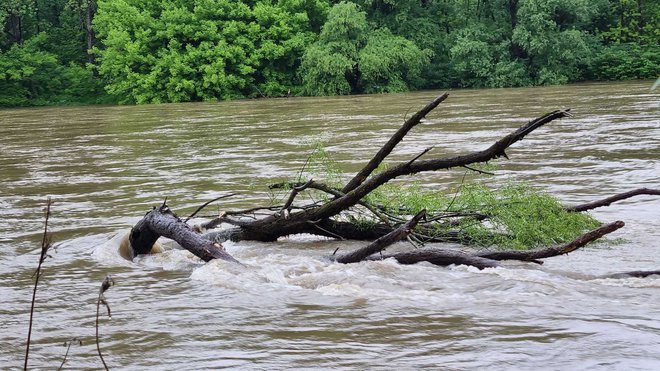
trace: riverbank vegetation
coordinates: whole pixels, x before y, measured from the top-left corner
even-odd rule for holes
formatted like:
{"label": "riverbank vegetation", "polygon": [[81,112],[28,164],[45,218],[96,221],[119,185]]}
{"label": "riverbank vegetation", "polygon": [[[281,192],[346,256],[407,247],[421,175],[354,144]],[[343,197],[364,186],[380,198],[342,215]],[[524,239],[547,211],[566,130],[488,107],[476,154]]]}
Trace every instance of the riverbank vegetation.
{"label": "riverbank vegetation", "polygon": [[649,0],[401,0],[359,0],[338,2],[325,0],[0,0],[0,106],[102,103],[147,103],[219,100],[237,98],[373,93],[453,87],[501,87],[558,84],[582,81],[656,78],[660,73],[660,3]]}

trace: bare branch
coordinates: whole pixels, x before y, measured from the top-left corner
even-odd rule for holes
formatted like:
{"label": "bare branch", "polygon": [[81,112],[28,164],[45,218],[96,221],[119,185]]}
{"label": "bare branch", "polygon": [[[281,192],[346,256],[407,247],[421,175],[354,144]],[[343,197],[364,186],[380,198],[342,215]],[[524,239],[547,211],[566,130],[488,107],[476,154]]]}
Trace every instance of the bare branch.
{"label": "bare branch", "polygon": [[367,164],[364,168],[359,171],[342,189],[342,193],[348,193],[364,182],[367,178],[382,162],[413,127],[420,123],[423,118],[434,109],[450,95],[447,92],[437,97],[423,108],[408,119],[404,123],[401,127],[376,154]]}
{"label": "bare branch", "polygon": [[425,149],[423,151],[408,162],[408,165],[412,164],[415,161],[420,158],[427,153],[434,149],[433,145],[432,147],[428,147]]}
{"label": "bare branch", "polygon": [[237,195],[233,193],[232,194],[224,195],[211,200],[205,203],[199,207],[189,216],[183,221],[186,222],[197,214],[197,213],[210,204],[221,199],[227,198],[230,197]]}
{"label": "bare branch", "polygon": [[336,257],[335,260],[340,263],[355,263],[361,261],[371,255],[381,251],[392,244],[408,237],[412,231],[412,230],[426,214],[426,210],[422,210],[407,222],[388,234],[378,239],[367,246],[346,254]]}
{"label": "bare branch", "polygon": [[309,187],[311,186],[314,181],[313,179],[309,179],[306,183],[300,186],[295,186],[292,190],[288,199],[285,204],[281,207],[280,213],[286,213],[287,216],[289,211],[290,213],[290,209],[293,202],[298,193],[303,191]]}
{"label": "bare branch", "polygon": [[486,171],[485,170],[481,170],[473,167],[471,167],[467,165],[463,165],[463,167],[474,172],[476,172],[482,174],[491,175],[495,175],[495,173]]}
{"label": "bare branch", "polygon": [[517,250],[494,252],[478,253],[477,256],[495,260],[508,260],[531,261],[551,257],[568,253],[574,251],[583,246],[621,228],[626,224],[622,221],[617,221],[602,226],[586,233],[580,236],[574,240],[564,245],[545,248],[536,250],[526,251]]}
{"label": "bare branch", "polygon": [[599,207],[608,206],[613,203],[619,201],[640,195],[660,195],[660,189],[639,188],[634,190],[617,194],[603,199],[574,206],[570,207],[566,207],[565,210],[571,212],[581,212],[597,208]]}

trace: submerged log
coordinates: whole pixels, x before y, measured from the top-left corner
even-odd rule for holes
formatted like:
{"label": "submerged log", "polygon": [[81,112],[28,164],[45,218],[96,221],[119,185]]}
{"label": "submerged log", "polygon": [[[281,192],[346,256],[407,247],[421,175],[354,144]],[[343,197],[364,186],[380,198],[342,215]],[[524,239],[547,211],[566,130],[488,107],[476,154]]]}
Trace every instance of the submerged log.
{"label": "submerged log", "polygon": [[469,254],[454,250],[438,249],[425,249],[417,250],[373,257],[369,260],[379,260],[392,258],[401,264],[408,265],[423,262],[428,262],[432,264],[440,266],[459,265],[464,265],[473,266],[479,269],[499,267],[500,265],[496,260],[484,258],[476,255]]}
{"label": "submerged log", "polygon": [[605,275],[598,277],[602,279],[615,279],[636,278],[645,278],[654,275],[660,276],[660,270],[653,270],[651,271],[631,271]]}
{"label": "submerged log", "polygon": [[176,216],[164,203],[163,205],[148,212],[132,229],[129,238],[130,243],[135,255],[149,253],[156,240],[161,236],[169,238],[175,241],[180,245],[201,259],[207,262],[214,259],[220,259],[238,263],[238,261],[225,251],[221,244],[208,240],[198,233],[189,225]]}

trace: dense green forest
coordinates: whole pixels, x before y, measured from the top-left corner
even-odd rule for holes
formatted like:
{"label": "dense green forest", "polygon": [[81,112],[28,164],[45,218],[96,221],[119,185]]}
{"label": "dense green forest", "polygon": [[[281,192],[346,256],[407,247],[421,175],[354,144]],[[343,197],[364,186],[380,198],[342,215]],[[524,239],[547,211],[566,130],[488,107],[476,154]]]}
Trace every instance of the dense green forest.
{"label": "dense green forest", "polygon": [[500,87],[557,84],[590,80],[614,80],[658,77],[660,73],[660,2],[656,0],[356,0],[352,2],[317,0],[0,0],[0,106],[97,103],[147,103],[220,100],[247,97],[273,97],[295,95],[322,95],[395,92],[418,89],[457,87]]}

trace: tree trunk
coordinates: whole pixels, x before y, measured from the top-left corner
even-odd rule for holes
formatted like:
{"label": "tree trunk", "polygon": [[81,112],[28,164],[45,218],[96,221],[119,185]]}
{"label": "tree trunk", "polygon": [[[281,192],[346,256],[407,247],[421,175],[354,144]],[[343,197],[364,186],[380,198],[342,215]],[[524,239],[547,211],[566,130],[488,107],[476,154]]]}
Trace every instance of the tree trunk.
{"label": "tree trunk", "polygon": [[95,56],[91,52],[95,42],[95,33],[93,27],[93,19],[96,12],[96,0],[87,0],[84,18],[85,31],[86,35],[86,42],[88,58],[88,62],[92,65],[95,61]]}
{"label": "tree trunk", "polygon": [[207,262],[214,259],[220,259],[237,263],[239,262],[226,252],[221,244],[208,240],[195,231],[192,227],[180,220],[164,203],[161,207],[155,208],[149,212],[132,228],[129,238],[130,243],[135,255],[148,253],[158,238],[162,236],[175,240],[180,245],[202,259]]}

